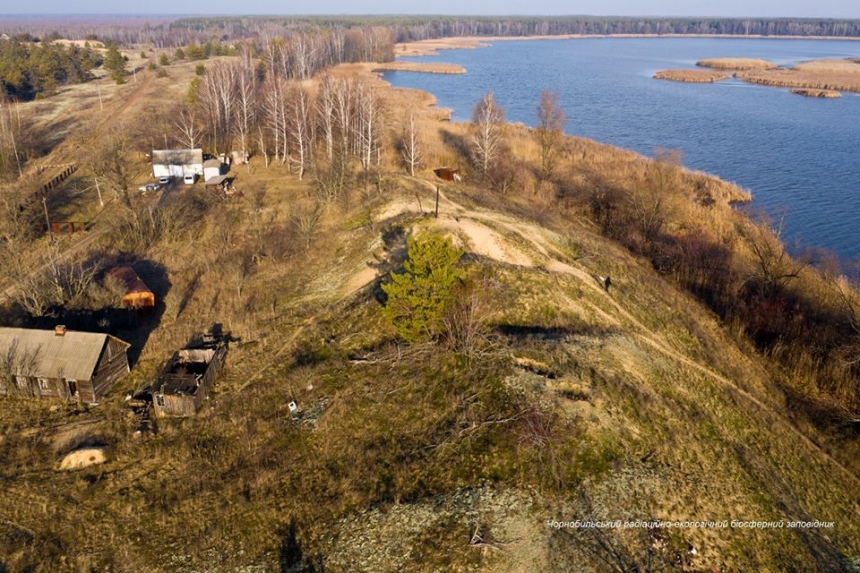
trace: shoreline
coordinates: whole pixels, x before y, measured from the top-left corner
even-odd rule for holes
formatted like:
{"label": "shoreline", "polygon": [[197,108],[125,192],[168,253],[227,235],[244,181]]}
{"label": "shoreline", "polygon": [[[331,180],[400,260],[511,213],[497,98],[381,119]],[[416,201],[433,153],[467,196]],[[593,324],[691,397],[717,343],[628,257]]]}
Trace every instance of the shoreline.
{"label": "shoreline", "polygon": [[462,49],[473,49],[483,47],[491,47],[492,42],[507,41],[533,41],[554,40],[632,38],[655,39],[668,38],[672,39],[683,38],[741,39],[764,40],[808,40],[831,41],[845,41],[860,42],[860,37],[822,36],[777,36],[755,35],[721,34],[564,34],[560,35],[511,36],[462,36],[420,40],[395,44],[395,57],[417,57],[438,55],[441,50]]}

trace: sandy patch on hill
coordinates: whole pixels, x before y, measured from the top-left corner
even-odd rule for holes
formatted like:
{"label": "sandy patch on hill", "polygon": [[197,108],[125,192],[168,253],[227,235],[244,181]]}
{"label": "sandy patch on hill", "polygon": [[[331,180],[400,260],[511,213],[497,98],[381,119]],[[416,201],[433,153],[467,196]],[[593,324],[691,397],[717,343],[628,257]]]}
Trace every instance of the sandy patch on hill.
{"label": "sandy patch on hill", "polygon": [[59,470],[66,471],[81,469],[92,466],[105,463],[107,460],[105,449],[100,447],[92,447],[76,450],[71,452],[65,456],[59,465]]}

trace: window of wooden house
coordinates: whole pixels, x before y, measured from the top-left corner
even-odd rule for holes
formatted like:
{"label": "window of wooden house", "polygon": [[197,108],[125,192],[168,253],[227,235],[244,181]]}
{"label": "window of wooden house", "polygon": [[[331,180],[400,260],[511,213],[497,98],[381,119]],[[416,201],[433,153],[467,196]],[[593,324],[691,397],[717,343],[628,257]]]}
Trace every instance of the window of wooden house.
{"label": "window of wooden house", "polygon": [[156,402],[159,407],[164,407],[165,404],[163,395],[159,394],[160,395],[156,395]]}
{"label": "window of wooden house", "polygon": [[50,388],[48,379],[44,378],[38,378],[39,389],[42,390],[49,390]]}

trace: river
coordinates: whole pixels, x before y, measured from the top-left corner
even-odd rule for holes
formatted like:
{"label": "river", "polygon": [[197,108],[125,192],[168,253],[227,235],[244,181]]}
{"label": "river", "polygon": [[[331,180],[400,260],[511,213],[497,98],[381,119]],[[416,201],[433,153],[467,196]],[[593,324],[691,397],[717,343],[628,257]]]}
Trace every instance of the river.
{"label": "river", "polygon": [[435,56],[408,59],[456,63],[468,69],[465,75],[439,75],[409,72],[388,72],[384,78],[393,85],[421,89],[434,94],[440,107],[452,108],[454,121],[466,121],[483,93],[492,89],[508,120],[534,126],[539,93],[546,87],[560,93],[560,102],[568,117],[567,133],[634,150],[650,157],[658,147],[681,151],[686,167],[711,173],[753,192],[754,206],[786,219],[782,238],[794,249],[816,245],[836,252],[844,260],[860,258],[860,96],[846,92],[841,99],[805,98],[783,89],[750,85],[735,78],[714,84],[686,84],[652,79],[658,69],[693,68],[699,59],[718,57],[757,57],[783,66],[811,59],[860,57],[860,41],[711,38],[581,38],[560,40],[505,40],[486,48],[446,50]]}

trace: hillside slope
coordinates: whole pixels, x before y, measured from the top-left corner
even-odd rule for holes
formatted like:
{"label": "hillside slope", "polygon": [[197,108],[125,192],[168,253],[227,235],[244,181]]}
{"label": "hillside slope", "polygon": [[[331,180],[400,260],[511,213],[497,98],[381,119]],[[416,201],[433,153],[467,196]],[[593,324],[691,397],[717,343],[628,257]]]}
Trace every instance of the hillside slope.
{"label": "hillside slope", "polygon": [[[835,434],[798,413],[789,381],[803,377],[760,349],[735,321],[719,316],[675,280],[680,273],[660,258],[665,252],[636,255],[636,245],[664,244],[651,236],[620,235],[620,210],[642,208],[654,196],[673,238],[704,237],[737,255],[737,268],[746,273],[769,240],[746,241],[756,227],[730,206],[749,195],[714,178],[572,137],[565,143],[558,180],[551,185],[527,177],[504,192],[474,178],[462,183],[439,183],[428,165],[413,178],[392,167],[358,175],[340,199],[314,203],[314,181],[298,181],[287,165],[253,163],[236,179],[245,196],[214,199],[203,190],[178,190],[162,236],[144,245],[126,243],[120,223],[105,229],[97,256],[143,268],[161,300],[155,315],[122,328],[139,352],[131,375],[96,407],[2,398],[0,404],[0,571],[268,572],[273,571],[860,571],[860,477],[856,434]],[[139,422],[124,404],[124,395],[147,382],[187,336],[217,323],[234,334],[225,372],[202,410],[195,418],[158,421],[157,432],[138,432]],[[410,236],[417,240],[439,233],[464,250],[456,293],[443,333],[407,345],[386,317],[384,283],[404,266]],[[462,165],[470,127],[443,122],[425,94],[385,92],[392,118],[417,101],[428,127],[428,164]],[[511,163],[527,172],[536,153],[529,129],[507,125]],[[107,463],[72,472],[58,470],[61,458],[81,446],[106,447]],[[153,81],[142,84],[135,105],[145,110]],[[155,216],[147,197],[135,197],[131,208]],[[370,66],[344,66],[337,73],[366,73]],[[184,63],[174,76],[192,77],[192,65]],[[725,258],[705,262],[727,272]]]}

